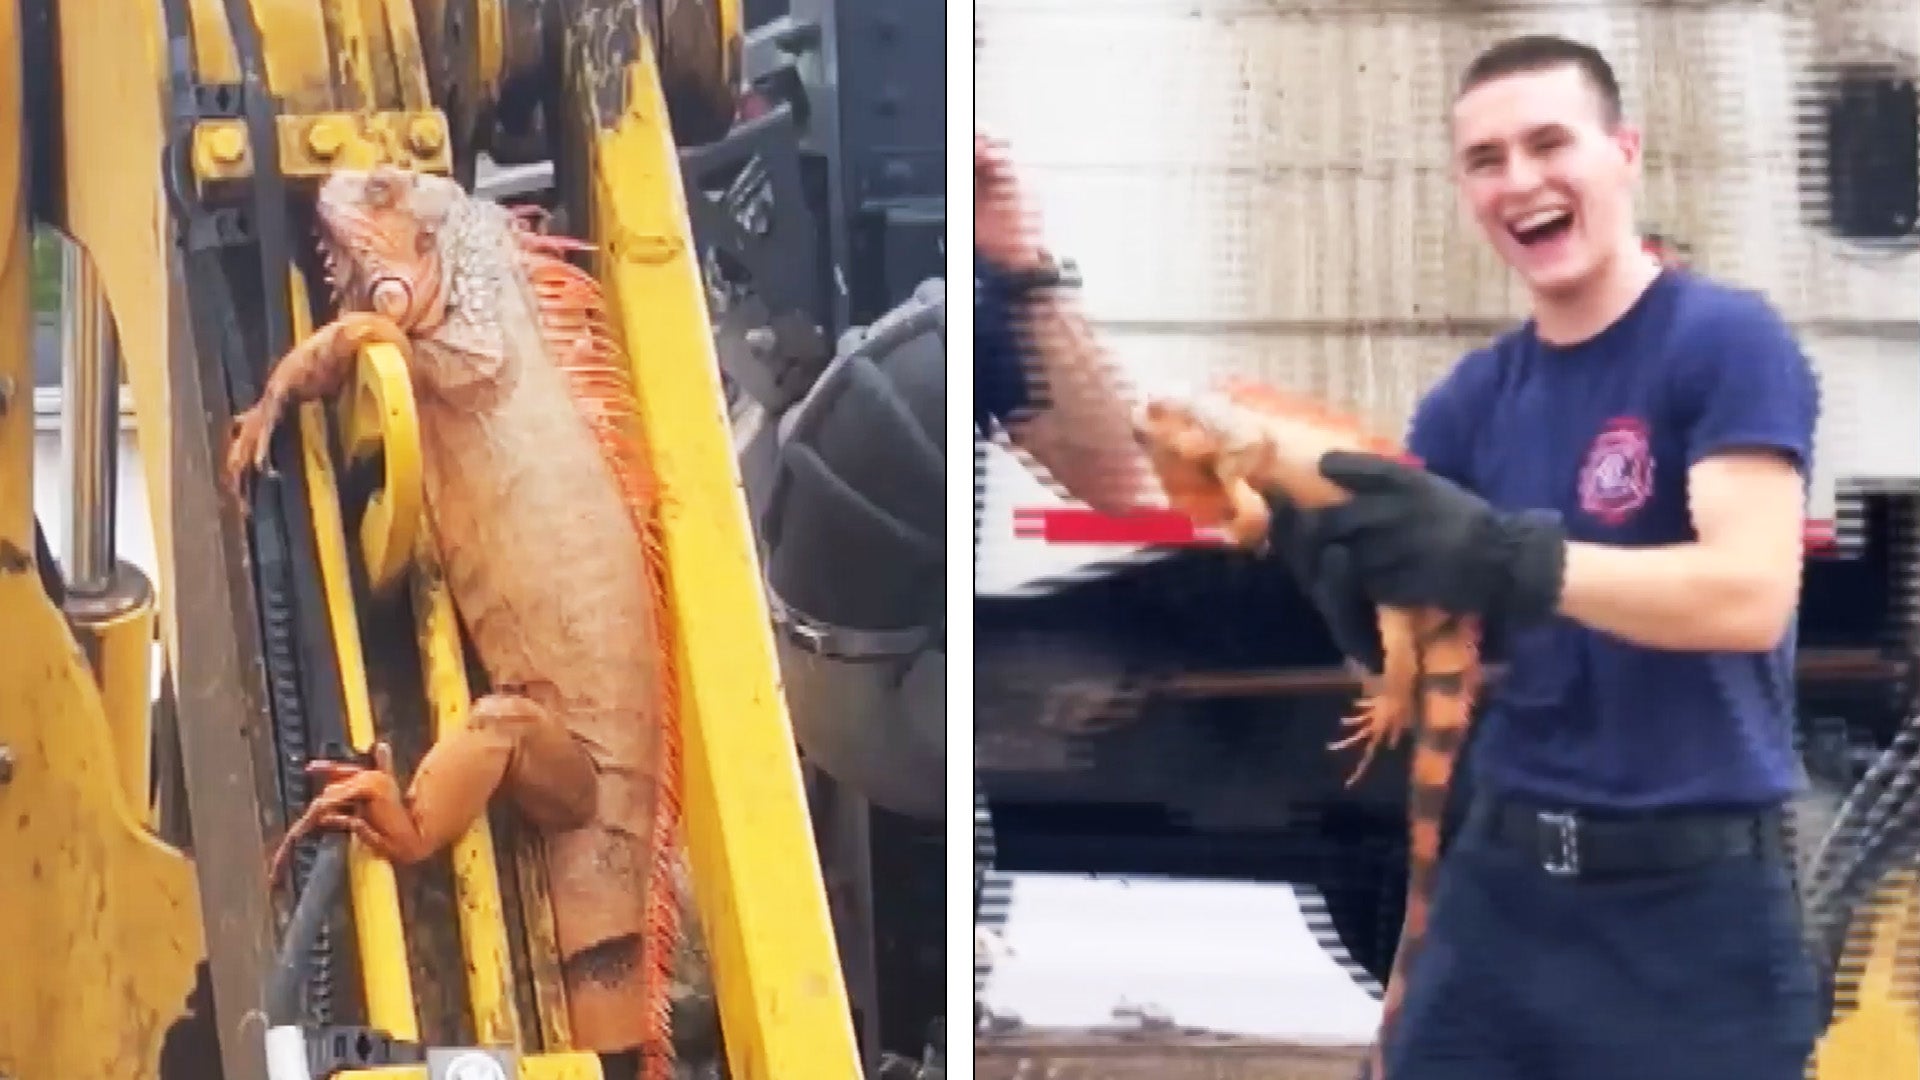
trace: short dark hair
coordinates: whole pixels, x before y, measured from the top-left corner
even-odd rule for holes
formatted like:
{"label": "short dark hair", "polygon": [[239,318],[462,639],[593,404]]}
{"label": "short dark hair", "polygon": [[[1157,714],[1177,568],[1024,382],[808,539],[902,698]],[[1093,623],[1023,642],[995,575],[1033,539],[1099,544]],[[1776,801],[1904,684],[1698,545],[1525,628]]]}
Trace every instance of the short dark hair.
{"label": "short dark hair", "polygon": [[1456,94],[1456,100],[1480,85],[1509,75],[1538,72],[1569,66],[1579,70],[1602,100],[1604,117],[1609,124],[1618,122],[1623,114],[1622,94],[1614,70],[1597,48],[1559,35],[1535,34],[1507,38],[1486,48],[1468,66],[1462,76]]}

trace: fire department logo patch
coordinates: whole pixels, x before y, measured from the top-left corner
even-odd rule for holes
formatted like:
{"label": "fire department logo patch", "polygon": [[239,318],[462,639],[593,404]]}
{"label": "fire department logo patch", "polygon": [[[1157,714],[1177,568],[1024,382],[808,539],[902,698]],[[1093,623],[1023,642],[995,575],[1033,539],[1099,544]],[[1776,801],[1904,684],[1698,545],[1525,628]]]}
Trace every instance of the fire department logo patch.
{"label": "fire department logo patch", "polygon": [[1654,465],[1648,429],[1642,421],[1628,417],[1610,419],[1590,447],[1579,477],[1579,491],[1582,510],[1591,517],[1611,527],[1623,524],[1648,502],[1653,493]]}

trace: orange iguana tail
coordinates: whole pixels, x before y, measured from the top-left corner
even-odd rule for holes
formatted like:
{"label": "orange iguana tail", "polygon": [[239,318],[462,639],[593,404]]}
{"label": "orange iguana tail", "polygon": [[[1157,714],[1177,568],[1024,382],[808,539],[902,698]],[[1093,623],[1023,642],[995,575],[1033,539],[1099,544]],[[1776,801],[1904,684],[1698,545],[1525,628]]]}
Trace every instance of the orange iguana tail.
{"label": "orange iguana tail", "polygon": [[563,253],[590,249],[586,243],[521,227],[515,231],[521,247],[521,265],[532,287],[547,353],[567,378],[572,395],[616,479],[646,552],[661,670],[661,724],[643,953],[647,961],[641,984],[651,1030],[645,1052],[651,1060],[645,1076],[669,1076],[672,1068],[671,986],[681,930],[676,882],[680,819],[681,763],[677,670],[667,567],[659,515],[660,492],[642,431],[632,369],[609,324],[604,294],[596,278],[566,260]]}
{"label": "orange iguana tail", "polygon": [[[1214,393],[1183,399],[1162,398],[1143,407],[1136,423],[1139,438],[1171,504],[1203,525],[1223,527],[1233,544],[1264,547],[1271,521],[1261,491],[1276,491],[1306,510],[1344,503],[1349,494],[1320,473],[1320,461],[1329,451],[1361,452],[1407,460],[1403,449],[1312,403],[1247,380],[1231,380]],[[1409,888],[1402,933],[1386,987],[1381,1027],[1369,1059],[1371,1080],[1384,1080],[1383,1046],[1399,1015],[1407,971],[1420,949],[1429,920],[1440,855],[1441,828],[1451,782],[1468,730],[1481,676],[1478,621],[1437,611],[1382,608],[1378,615],[1384,669],[1363,678],[1367,695],[1358,714],[1344,722],[1351,733],[1332,748],[1361,747],[1361,758],[1348,786],[1363,776],[1382,744],[1396,745],[1410,726],[1415,730],[1409,793]]]}

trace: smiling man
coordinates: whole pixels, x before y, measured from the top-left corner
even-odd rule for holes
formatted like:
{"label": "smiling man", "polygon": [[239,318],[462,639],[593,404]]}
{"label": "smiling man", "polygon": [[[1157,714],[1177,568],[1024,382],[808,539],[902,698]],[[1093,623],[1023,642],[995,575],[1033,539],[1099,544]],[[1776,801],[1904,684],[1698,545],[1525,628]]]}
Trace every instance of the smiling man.
{"label": "smiling man", "polygon": [[1470,758],[1474,802],[1446,860],[1427,938],[1384,1058],[1388,1080],[1799,1080],[1817,1033],[1815,974],[1802,947],[1781,809],[1801,782],[1792,737],[1794,635],[1806,482],[1819,400],[1811,367],[1782,318],[1760,296],[1656,263],[1639,239],[1634,196],[1642,164],[1642,134],[1624,117],[1615,74],[1595,49],[1557,37],[1527,36],[1490,47],[1463,74],[1451,116],[1455,174],[1463,205],[1531,295],[1531,319],[1459,363],[1418,406],[1408,443],[1427,471],[1360,457],[1331,458],[1323,468],[1356,498],[1297,525],[1315,559],[1314,591],[1350,653],[1378,655],[1355,605],[1434,606],[1486,618],[1509,672],[1491,692]]}

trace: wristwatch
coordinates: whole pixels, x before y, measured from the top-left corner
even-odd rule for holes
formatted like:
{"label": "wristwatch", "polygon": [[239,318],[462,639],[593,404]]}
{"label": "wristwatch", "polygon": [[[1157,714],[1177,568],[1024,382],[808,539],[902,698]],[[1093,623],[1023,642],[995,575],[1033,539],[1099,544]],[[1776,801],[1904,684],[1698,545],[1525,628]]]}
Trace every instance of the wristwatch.
{"label": "wristwatch", "polygon": [[995,266],[993,270],[1007,302],[1016,302],[1039,290],[1062,287],[1079,288],[1082,282],[1077,267],[1072,261],[1056,259],[1052,254],[1043,252],[1038,263],[1032,267],[1011,271]]}

